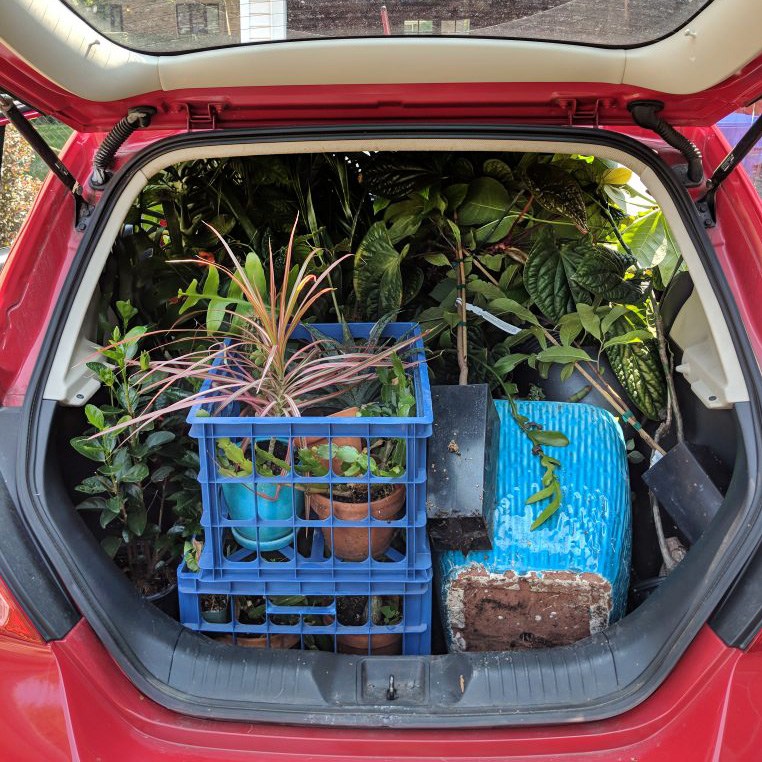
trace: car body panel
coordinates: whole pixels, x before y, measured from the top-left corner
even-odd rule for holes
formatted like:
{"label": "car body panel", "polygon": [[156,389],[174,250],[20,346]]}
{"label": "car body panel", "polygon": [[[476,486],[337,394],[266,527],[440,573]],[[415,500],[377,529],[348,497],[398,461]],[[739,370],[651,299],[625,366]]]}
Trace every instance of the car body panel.
{"label": "car body panel", "polygon": [[514,119],[530,122],[568,123],[570,110],[558,102],[583,104],[578,113],[586,113],[599,100],[595,119],[602,124],[630,124],[627,102],[651,97],[665,102],[664,117],[677,124],[710,124],[762,94],[762,45],[755,24],[749,23],[757,11],[756,0],[714,0],[684,28],[655,43],[631,49],[520,40],[467,37],[404,37],[295,40],[244,45],[177,55],[137,53],[113,43],[56,0],[0,0],[3,25],[0,31],[0,88],[80,130],[107,130],[136,105],[156,107],[156,127],[181,128],[187,125],[188,109],[217,102],[223,121],[251,124],[249,113],[272,108],[272,99],[299,107],[303,99],[313,96],[313,103],[327,119],[336,98],[345,105],[362,101],[406,107],[431,106],[432,101],[455,107],[459,99],[474,107],[514,107]]}
{"label": "car body panel", "polygon": [[751,762],[762,745],[762,680],[762,643],[745,652],[726,647],[707,626],[700,632],[673,673],[651,697],[630,712],[605,721],[538,728],[419,731],[295,727],[215,721],[178,715],[148,700],[122,674],[84,620],[63,639],[41,647],[0,637],[0,691],[6,699],[2,720],[4,741],[13,740],[13,752],[4,758],[18,762],[37,760],[107,759],[111,762],[140,759],[226,760],[282,760],[288,762],[324,759],[336,762],[372,760],[440,761],[552,759],[567,762],[595,759],[647,762],[654,760],[741,760]]}

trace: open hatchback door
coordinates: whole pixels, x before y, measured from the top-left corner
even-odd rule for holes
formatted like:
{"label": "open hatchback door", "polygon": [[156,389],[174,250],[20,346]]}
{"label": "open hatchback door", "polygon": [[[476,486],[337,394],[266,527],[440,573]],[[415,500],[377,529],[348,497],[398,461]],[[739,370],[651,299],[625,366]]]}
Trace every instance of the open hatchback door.
{"label": "open hatchback door", "polygon": [[[390,758],[452,754],[442,743],[461,739],[463,757],[639,751],[672,748],[676,759],[717,747],[734,707],[702,711],[682,696],[730,696],[734,666],[757,649],[747,683],[726,701],[751,714],[759,695],[762,547],[762,312],[762,210],[752,184],[725,162],[719,200],[710,178],[729,152],[715,122],[762,97],[762,43],[757,0],[523,0],[367,4],[356,0],[230,2],[0,0],[0,91],[4,113],[19,124],[13,98],[77,130],[60,156],[43,155],[66,187],[49,178],[0,278],[0,391],[2,427],[0,514],[0,577],[61,661],[62,680],[92,682],[106,707],[111,682],[153,700],[150,720],[135,699],[113,708],[131,729],[177,738],[183,723],[194,730],[194,743],[232,749],[241,727],[208,720],[385,728]],[[338,646],[341,615],[334,599],[303,615],[304,600],[321,595],[315,573],[301,598],[277,585],[253,596],[243,569],[275,548],[285,569],[299,569],[300,552],[315,568],[337,553],[334,518],[302,504],[279,523],[293,521],[291,556],[279,546],[247,543],[241,517],[187,519],[193,500],[175,497],[176,525],[162,512],[155,527],[173,549],[170,575],[180,579],[180,613],[130,583],[128,543],[145,532],[147,508],[136,521],[97,493],[119,469],[93,451],[91,435],[132,399],[113,397],[115,350],[100,366],[92,359],[131,322],[164,326],[200,303],[209,324],[222,293],[210,274],[174,281],[190,258],[214,269],[225,251],[203,222],[221,230],[249,273],[291,262],[288,240],[267,248],[298,215],[297,245],[326,257],[342,254],[331,321],[346,308],[364,327],[392,312],[408,322],[440,321],[425,337],[432,373],[449,382],[466,368],[498,397],[524,391],[532,404],[610,411],[612,466],[602,439],[566,441],[582,455],[546,457],[541,447],[565,446],[551,426],[522,422],[546,470],[528,509],[552,492],[558,514],[533,523],[522,547],[546,541],[561,581],[541,614],[499,595],[469,621],[472,591],[524,572],[489,567],[466,593],[447,587],[453,566],[471,569],[487,551],[430,553],[424,502],[417,520],[396,517],[383,564],[366,548],[365,566],[391,575],[419,542],[429,566],[397,596],[417,603],[415,639],[387,604],[383,627],[404,629],[404,645],[382,655]],[[211,433],[210,459],[150,480],[138,462],[127,480],[130,501],[174,479],[225,511],[257,421],[247,435]],[[612,500],[580,526],[565,482],[580,462],[586,478],[619,479],[619,533],[592,540],[613,517]],[[581,630],[565,597],[566,572],[585,583],[584,557],[611,552],[616,558],[599,598],[587,596]],[[690,482],[700,517],[682,491],[644,485],[643,473],[680,450],[687,468],[666,483]],[[242,648],[246,627],[296,627],[288,648]],[[199,604],[192,617],[182,601],[213,554],[214,611]],[[574,390],[564,386],[576,366],[606,357],[619,386],[602,385],[598,370]],[[344,758],[343,737],[316,730],[306,752]],[[426,488],[426,467],[419,481],[372,462],[362,476],[405,480],[408,496]],[[276,451],[273,434],[269,479],[285,478],[289,446]],[[374,436],[365,432],[365,447],[341,444],[342,457],[370,458]],[[479,738],[508,744],[468,748],[466,728],[489,728]],[[183,419],[177,433],[151,440],[158,448],[175,437],[195,456]],[[244,300],[230,282],[218,319]],[[254,624],[239,615],[254,596],[263,608]],[[585,278],[591,248],[609,267]],[[194,412],[192,436],[220,421]],[[338,476],[338,455],[321,453],[318,465]],[[509,542],[519,524],[495,528],[495,542]],[[377,528],[370,516],[349,521],[351,531]],[[684,477],[698,463],[708,487]],[[288,475],[294,495],[301,490],[295,460]],[[456,239],[452,261],[436,247]],[[398,403],[404,368],[388,394]],[[224,438],[225,474],[214,465]],[[66,193],[78,199],[74,225]],[[231,530],[212,551],[219,526]],[[461,454],[453,435],[446,457]],[[333,597],[346,591],[337,572]],[[520,735],[515,725],[545,726]],[[569,616],[562,634],[552,620]],[[393,731],[418,727],[416,738]]]}
{"label": "open hatchback door", "polygon": [[123,6],[49,0],[2,0],[2,67],[0,88],[81,131],[108,131],[134,107],[155,108],[153,127],[173,129],[238,126],[303,119],[330,121],[350,115],[380,119],[498,117],[512,123],[626,125],[633,123],[627,106],[637,100],[658,100],[664,104],[662,118],[675,125],[708,125],[759,97],[762,66],[754,0],[666,0],[655,3],[644,0],[542,2],[469,3],[452,18],[433,1],[417,4],[415,13],[427,19],[411,21],[404,5],[357,7],[350,0],[334,3],[312,0],[296,7],[277,0],[254,4],[181,4],[140,0]]}

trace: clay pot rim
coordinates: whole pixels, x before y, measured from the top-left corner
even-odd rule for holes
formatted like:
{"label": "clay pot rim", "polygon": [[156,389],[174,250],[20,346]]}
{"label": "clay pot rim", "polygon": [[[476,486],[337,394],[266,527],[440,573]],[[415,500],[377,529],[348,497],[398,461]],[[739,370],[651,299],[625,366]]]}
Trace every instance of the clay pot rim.
{"label": "clay pot rim", "polygon": [[[327,493],[309,493],[311,507],[321,516],[321,509],[327,509],[325,517],[321,517],[322,521],[329,517],[333,506],[333,513],[336,518],[342,519],[341,513],[352,513],[361,514],[356,517],[344,516],[345,520],[361,520],[368,517],[368,507],[370,506],[371,518],[383,520],[391,520],[400,510],[405,497],[405,484],[394,483],[392,492],[384,497],[374,500],[359,502],[350,502],[332,499]],[[387,512],[391,514],[387,519]]]}

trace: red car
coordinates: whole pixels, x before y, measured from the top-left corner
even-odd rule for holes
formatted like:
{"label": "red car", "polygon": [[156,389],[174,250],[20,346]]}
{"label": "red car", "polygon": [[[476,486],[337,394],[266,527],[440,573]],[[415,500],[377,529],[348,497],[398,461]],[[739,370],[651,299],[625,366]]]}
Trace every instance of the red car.
{"label": "red car", "polygon": [[[715,125],[722,118],[762,96],[762,47],[757,0],[602,0],[430,3],[278,3],[184,3],[131,1],[126,5],[54,0],[0,0],[0,90],[76,130],[54,165],[0,275],[0,696],[0,757],[5,760],[237,759],[554,760],[761,760],[762,754],[762,379],[762,205],[757,191]],[[700,308],[691,319],[682,362],[692,394],[687,426],[727,455],[733,475],[718,514],[681,563],[647,600],[616,624],[570,646],[522,651],[358,658],[316,652],[258,651],[225,647],[186,629],[140,597],[93,541],[63,485],[65,412],[92,392],[77,369],[92,349],[85,326],[98,276],[132,199],[154,172],[184,158],[256,153],[367,150],[433,150],[451,147],[602,155],[636,171],[664,210],[690,270]],[[11,100],[2,105],[9,119],[24,128]],[[755,124],[744,140],[751,149],[760,130]],[[396,695],[387,696],[388,675],[396,677]]]}

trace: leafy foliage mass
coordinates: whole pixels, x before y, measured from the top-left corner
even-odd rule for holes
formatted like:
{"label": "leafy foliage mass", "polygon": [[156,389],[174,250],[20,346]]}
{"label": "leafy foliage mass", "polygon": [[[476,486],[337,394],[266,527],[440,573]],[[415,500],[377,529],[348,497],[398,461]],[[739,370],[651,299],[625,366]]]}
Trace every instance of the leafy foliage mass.
{"label": "leafy foliage mass", "polygon": [[[466,330],[469,381],[488,383],[499,397],[516,393],[516,374],[525,371],[540,380],[556,365],[566,379],[581,362],[598,376],[613,372],[642,418],[661,420],[667,406],[667,386],[656,335],[657,298],[681,266],[681,259],[660,209],[624,167],[591,156],[412,152],[229,158],[188,162],[163,171],[148,184],[133,207],[103,277],[102,333],[106,342],[112,339],[106,332],[118,302],[131,298],[142,324],[162,329],[203,326],[211,335],[277,317],[266,300],[253,306],[247,287],[266,295],[269,281],[289,293],[293,268],[303,277],[319,278],[325,289],[303,317],[326,321],[418,320],[427,330],[430,369],[440,384],[458,381],[457,335]],[[543,444],[563,445],[560,432],[541,432],[527,420],[519,421],[545,469],[542,489],[532,502],[548,500],[536,523],[549,517],[560,502],[557,461],[542,452]],[[470,312],[464,328],[463,301],[516,325],[512,336]],[[129,465],[150,468],[152,452],[131,453]],[[118,425],[118,414],[106,412],[101,428]],[[115,521],[122,515],[115,498],[108,507]],[[127,487],[121,501],[137,500],[136,490]],[[113,441],[110,435],[99,440],[99,448]],[[345,452],[348,468],[357,454]],[[145,444],[148,428],[135,441]],[[200,278],[197,263],[208,264]],[[168,357],[162,369],[174,367]]]}

